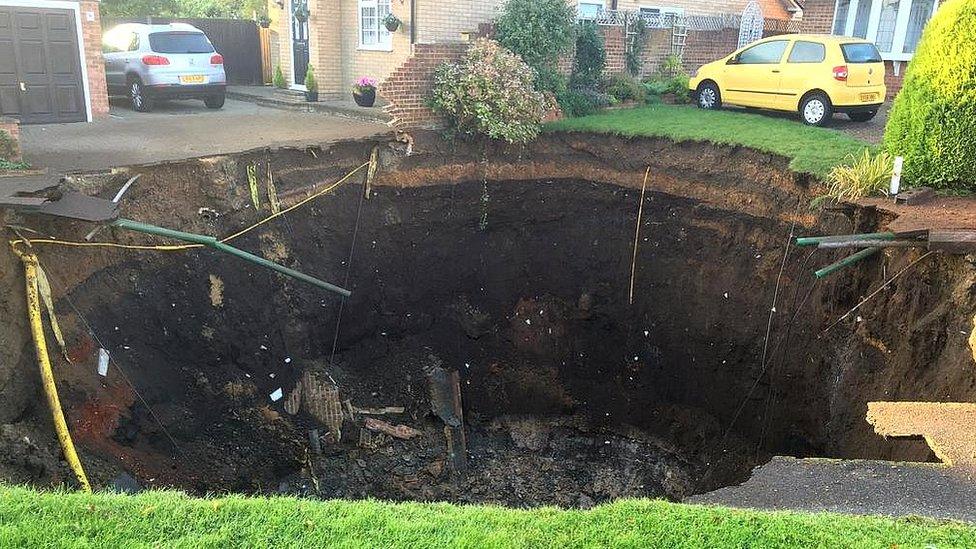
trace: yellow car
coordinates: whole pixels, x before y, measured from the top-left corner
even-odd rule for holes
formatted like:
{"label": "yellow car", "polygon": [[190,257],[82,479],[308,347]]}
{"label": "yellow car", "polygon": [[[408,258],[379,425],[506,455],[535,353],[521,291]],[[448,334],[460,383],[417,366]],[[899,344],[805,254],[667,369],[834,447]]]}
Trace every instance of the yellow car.
{"label": "yellow car", "polygon": [[690,80],[689,86],[698,106],[703,109],[718,109],[724,104],[797,112],[806,124],[820,126],[826,124],[835,112],[845,113],[853,121],[868,121],[874,117],[886,98],[885,66],[875,45],[862,39],[827,35],[781,35],[762,39],[743,48],[722,59],[702,66]]}

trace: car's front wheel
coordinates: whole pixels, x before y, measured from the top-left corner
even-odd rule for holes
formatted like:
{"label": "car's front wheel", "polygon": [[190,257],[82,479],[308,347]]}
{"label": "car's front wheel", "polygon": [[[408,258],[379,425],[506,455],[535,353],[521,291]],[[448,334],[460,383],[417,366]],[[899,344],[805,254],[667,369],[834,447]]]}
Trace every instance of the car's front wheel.
{"label": "car's front wheel", "polygon": [[711,82],[704,82],[699,87],[697,91],[697,104],[699,108],[709,110],[720,109],[722,104],[720,91],[717,86]]}
{"label": "car's front wheel", "polygon": [[153,105],[153,101],[151,97],[149,97],[140,79],[136,78],[132,78],[129,82],[129,96],[132,103],[133,109],[139,112],[151,112]]}
{"label": "car's front wheel", "polygon": [[219,93],[221,94],[212,95],[205,97],[204,102],[207,108],[212,109],[220,109],[224,106],[225,100],[225,93]]}
{"label": "car's front wheel", "polygon": [[804,123],[813,126],[823,126],[833,117],[833,109],[830,100],[825,94],[817,92],[806,96],[801,103],[799,109],[799,113]]}
{"label": "car's front wheel", "polygon": [[866,122],[871,120],[876,117],[877,111],[863,111],[859,112],[854,112],[848,113],[848,117],[853,121],[858,122]]}

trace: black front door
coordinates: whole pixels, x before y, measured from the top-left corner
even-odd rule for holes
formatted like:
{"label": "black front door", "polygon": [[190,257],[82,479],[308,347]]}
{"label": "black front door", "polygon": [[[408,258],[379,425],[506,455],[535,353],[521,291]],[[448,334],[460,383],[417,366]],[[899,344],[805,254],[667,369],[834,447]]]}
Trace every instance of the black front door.
{"label": "black front door", "polygon": [[0,7],[0,114],[18,118],[22,124],[83,121],[87,120],[74,12],[69,10],[10,7]]}
{"label": "black front door", "polygon": [[306,0],[292,0],[292,41],[294,76],[294,82],[299,85],[303,85],[308,67],[309,61],[309,53],[308,36],[309,32],[308,23],[308,9]]}

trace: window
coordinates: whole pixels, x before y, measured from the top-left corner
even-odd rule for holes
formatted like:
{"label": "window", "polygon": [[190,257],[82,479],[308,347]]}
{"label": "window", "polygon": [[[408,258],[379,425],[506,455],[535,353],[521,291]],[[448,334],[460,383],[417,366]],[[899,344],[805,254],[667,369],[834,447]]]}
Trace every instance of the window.
{"label": "window", "polygon": [[183,54],[192,54],[213,53],[214,49],[203,33],[195,32],[159,32],[149,34],[149,41],[151,50],[158,53]]}
{"label": "window", "polygon": [[644,20],[647,25],[652,28],[669,28],[677,18],[684,17],[684,8],[651,6],[641,6],[639,9],[639,14]]}
{"label": "window", "polygon": [[837,35],[845,35],[846,29],[847,19],[851,1],[849,0],[839,0],[836,7],[834,25],[832,34]]}
{"label": "window", "polygon": [[604,3],[601,1],[579,1],[577,8],[577,17],[581,20],[592,20],[597,18],[604,9]]}
{"label": "window", "polygon": [[909,15],[908,25],[903,50],[904,53],[914,53],[925,26],[933,14],[934,0],[914,0]]}
{"label": "window", "polygon": [[788,59],[788,63],[819,63],[824,61],[825,57],[825,46],[820,43],[801,41],[797,41],[792,50]]}
{"label": "window", "polygon": [[778,64],[782,58],[788,43],[786,40],[777,40],[755,45],[741,52],[736,59],[736,64]]}
{"label": "window", "polygon": [[880,13],[878,30],[875,42],[881,52],[891,52],[893,45],[895,33],[895,29],[901,0],[882,0],[882,8]]}
{"label": "window", "polygon": [[855,44],[842,44],[841,49],[846,62],[851,64],[868,63],[878,63],[882,62],[881,56],[875,45],[868,43],[857,43]]}
{"label": "window", "polygon": [[386,28],[384,24],[385,17],[391,13],[390,0],[359,0],[360,47],[364,49],[392,50],[392,35]]}
{"label": "window", "polygon": [[857,11],[855,15],[853,33],[852,31],[853,36],[861,38],[866,38],[867,32],[873,1],[871,0],[860,0],[857,7]]}

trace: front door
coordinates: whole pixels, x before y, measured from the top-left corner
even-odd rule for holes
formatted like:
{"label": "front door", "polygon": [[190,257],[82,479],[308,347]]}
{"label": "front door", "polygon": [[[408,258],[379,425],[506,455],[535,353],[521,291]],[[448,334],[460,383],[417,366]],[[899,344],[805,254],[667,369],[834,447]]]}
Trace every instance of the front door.
{"label": "front door", "polygon": [[308,37],[309,33],[308,20],[308,9],[306,0],[292,0],[291,23],[294,81],[296,85],[304,85],[305,77],[307,72],[309,61],[309,46]]}
{"label": "front door", "polygon": [[23,124],[85,121],[87,118],[74,12],[70,10],[9,7],[0,7],[0,114],[18,118]]}

